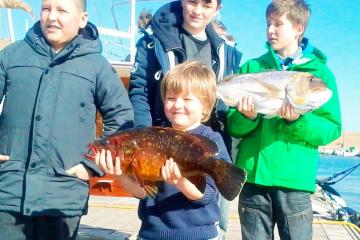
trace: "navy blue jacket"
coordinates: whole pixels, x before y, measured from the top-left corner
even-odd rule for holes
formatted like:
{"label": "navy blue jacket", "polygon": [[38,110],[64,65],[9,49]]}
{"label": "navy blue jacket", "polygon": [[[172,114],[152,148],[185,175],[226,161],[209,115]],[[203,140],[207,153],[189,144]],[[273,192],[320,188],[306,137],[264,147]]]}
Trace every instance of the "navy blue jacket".
{"label": "navy blue jacket", "polygon": [[[212,178],[208,176],[206,178],[206,185],[203,198],[195,201],[190,200],[174,186],[165,183],[162,191],[157,194],[155,198],[148,197],[139,201],[138,215],[142,222],[141,227],[139,232],[139,236],[145,239],[160,240],[197,240],[210,239],[217,236],[217,230],[215,223],[219,221],[220,216],[218,202],[217,204],[219,194],[218,190]],[[198,134],[207,137],[218,145],[219,149],[219,153],[218,158],[230,163],[230,158],[220,134],[214,131],[209,127],[201,125],[189,132],[193,134]]]}
{"label": "navy blue jacket", "polygon": [[[134,123],[136,127],[169,125],[164,114],[160,91],[160,82],[165,73],[170,69],[173,64],[181,63],[188,60],[180,38],[181,30],[183,21],[181,1],[175,1],[162,6],[154,15],[151,22],[151,30],[154,34],[148,34],[144,36],[138,41],[134,67],[131,74],[130,81],[129,97],[134,109]],[[237,72],[240,60],[238,58],[238,63],[234,63],[232,57],[228,57],[227,51],[233,48],[223,42],[225,41],[216,33],[211,24],[206,27],[206,33],[212,49],[212,59],[213,69],[217,76],[220,82],[224,76]],[[223,106],[217,106],[218,111],[223,111],[222,115],[227,112],[227,107],[223,104],[217,104]]]}
{"label": "navy blue jacket", "polygon": [[11,159],[0,164],[0,211],[12,211],[21,213],[25,215],[48,215],[75,216],[83,214],[86,210],[89,191],[88,183],[81,180],[74,176],[67,174],[66,170],[81,163],[96,173],[100,174],[99,169],[91,162],[85,159],[84,155],[88,150],[88,144],[95,139],[95,117],[97,108],[104,118],[104,134],[108,135],[122,128],[132,127],[133,121],[133,110],[126,91],[112,67],[101,54],[102,47],[96,27],[89,23],[83,31],[57,54],[45,40],[38,21],[28,32],[24,40],[16,42],[0,52],[0,100],[5,96],[3,111],[0,116],[0,155],[9,155]]}

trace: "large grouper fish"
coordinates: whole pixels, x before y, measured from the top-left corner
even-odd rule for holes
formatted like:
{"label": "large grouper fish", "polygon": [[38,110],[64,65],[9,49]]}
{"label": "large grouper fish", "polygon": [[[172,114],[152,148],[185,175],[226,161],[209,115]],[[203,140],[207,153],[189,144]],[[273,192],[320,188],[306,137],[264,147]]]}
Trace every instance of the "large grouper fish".
{"label": "large grouper fish", "polygon": [[310,73],[294,71],[269,71],[265,72],[246,74],[241,74],[231,75],[218,84],[217,89],[217,97],[222,100],[229,106],[236,107],[240,99],[245,96],[251,97],[254,103],[256,112],[263,114],[265,118],[271,118],[277,116],[284,103],[290,103],[293,107],[295,112],[301,114],[318,109],[331,98],[332,92],[321,79],[316,77]]}
{"label": "large grouper fish", "polygon": [[[148,196],[154,197],[155,196],[163,181],[161,173],[161,168],[167,159],[172,158],[178,165],[184,177],[188,177],[196,185],[204,182],[202,177],[206,174],[211,176],[223,197],[231,201],[239,194],[246,179],[246,171],[217,158],[219,152],[218,145],[202,135],[192,134],[170,128],[156,127],[148,127],[146,128],[136,128],[120,131],[101,139],[96,140],[90,144],[90,153],[86,155],[89,160],[94,160],[95,154],[103,149],[110,150],[114,160],[117,155],[121,160],[121,168],[124,173],[134,177],[141,186],[143,186]],[[194,181],[199,179],[203,181]]]}

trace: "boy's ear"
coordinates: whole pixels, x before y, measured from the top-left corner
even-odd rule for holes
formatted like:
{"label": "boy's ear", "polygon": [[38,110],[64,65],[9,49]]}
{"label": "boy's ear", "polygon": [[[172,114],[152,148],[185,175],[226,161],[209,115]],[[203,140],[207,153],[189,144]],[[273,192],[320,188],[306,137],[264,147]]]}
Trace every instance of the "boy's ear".
{"label": "boy's ear", "polygon": [[295,27],[297,31],[299,33],[299,37],[300,36],[304,34],[304,30],[305,30],[304,26],[300,24],[296,24]]}
{"label": "boy's ear", "polygon": [[81,13],[80,22],[80,28],[85,28],[86,24],[87,26],[88,18],[88,14],[87,12],[83,12]]}

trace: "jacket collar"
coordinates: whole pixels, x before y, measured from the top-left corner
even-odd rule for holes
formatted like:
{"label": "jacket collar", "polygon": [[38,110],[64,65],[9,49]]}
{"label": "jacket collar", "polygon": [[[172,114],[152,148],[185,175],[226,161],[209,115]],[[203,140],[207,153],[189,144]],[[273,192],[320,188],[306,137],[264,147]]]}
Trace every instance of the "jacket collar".
{"label": "jacket collar", "polygon": [[51,56],[57,59],[62,58],[73,58],[82,55],[92,53],[101,53],[102,47],[97,29],[93,24],[89,22],[84,29],[80,30],[79,34],[60,51],[59,53],[55,54],[52,48],[45,38],[41,30],[40,21],[37,21],[34,25],[27,33],[25,37],[25,41],[37,52],[42,55],[47,56]]}
{"label": "jacket collar", "polygon": [[[302,53],[303,53],[301,58],[299,58],[295,64],[299,65],[312,61],[317,61],[325,63],[327,62],[327,58],[323,52],[311,45],[308,39],[304,37],[300,45],[302,49]],[[279,60],[278,59],[274,50],[268,42],[267,42],[265,47],[268,49],[268,52],[263,55],[262,60],[269,68],[276,66],[277,66],[277,69],[281,69]]]}

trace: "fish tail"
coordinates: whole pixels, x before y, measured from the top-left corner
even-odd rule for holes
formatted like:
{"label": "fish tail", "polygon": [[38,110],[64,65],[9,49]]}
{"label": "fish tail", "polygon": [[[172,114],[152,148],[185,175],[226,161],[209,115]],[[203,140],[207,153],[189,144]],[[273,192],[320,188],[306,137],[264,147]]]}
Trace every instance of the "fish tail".
{"label": "fish tail", "polygon": [[238,168],[232,164],[218,159],[213,159],[211,169],[212,173],[209,173],[212,177],[219,191],[224,198],[231,201],[237,197],[241,190],[246,180],[247,173],[244,169]]}

